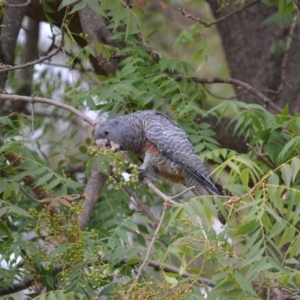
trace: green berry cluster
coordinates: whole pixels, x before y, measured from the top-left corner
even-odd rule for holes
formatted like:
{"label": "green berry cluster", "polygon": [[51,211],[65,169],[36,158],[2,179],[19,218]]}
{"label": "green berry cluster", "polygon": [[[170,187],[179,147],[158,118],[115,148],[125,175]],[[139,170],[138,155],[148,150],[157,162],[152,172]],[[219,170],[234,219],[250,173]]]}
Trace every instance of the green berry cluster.
{"label": "green berry cluster", "polygon": [[102,264],[104,265],[96,266],[92,267],[89,273],[88,272],[88,277],[87,281],[90,286],[96,287],[106,282],[108,282],[108,275],[110,275],[112,271],[111,270],[110,266],[107,264]]}
{"label": "green berry cluster", "polygon": [[[170,284],[163,280],[159,282],[152,282],[152,281],[140,283],[136,283],[130,294],[130,299],[139,299],[148,300],[159,299],[178,300],[182,300],[186,299],[188,293],[192,293],[191,285],[187,283],[188,284],[180,284],[174,288],[170,288]],[[126,297],[127,289],[122,289],[119,293],[122,298]]]}
{"label": "green berry cluster", "polygon": [[86,247],[86,241],[85,237],[81,234],[82,235],[75,237],[78,239],[73,241],[75,242],[69,244],[68,247],[68,251],[64,253],[63,260],[64,262],[73,263],[83,262],[84,260],[84,255]]}
{"label": "green berry cluster", "polygon": [[[90,154],[96,157],[100,155],[103,159],[101,163],[103,167],[102,171],[109,174],[109,180],[112,185],[114,189],[120,189],[125,186],[130,186],[138,181],[139,172],[138,170],[138,166],[134,164],[128,162],[124,160],[124,157],[117,152],[112,151],[111,149],[103,147],[105,148],[101,148],[97,151],[93,149],[90,149]],[[129,180],[125,180],[122,174],[125,170],[130,170],[130,175]]]}
{"label": "green berry cluster", "polygon": [[[118,162],[118,164],[111,165],[109,166],[113,168],[113,175],[109,175],[109,181],[113,184],[113,188],[116,189],[120,189],[125,186],[131,186],[136,183],[138,182],[138,174],[139,176],[138,166],[134,164],[125,165],[124,162]],[[130,172],[130,175],[129,180],[125,180],[125,179],[122,173],[127,169],[128,170],[129,168]]]}

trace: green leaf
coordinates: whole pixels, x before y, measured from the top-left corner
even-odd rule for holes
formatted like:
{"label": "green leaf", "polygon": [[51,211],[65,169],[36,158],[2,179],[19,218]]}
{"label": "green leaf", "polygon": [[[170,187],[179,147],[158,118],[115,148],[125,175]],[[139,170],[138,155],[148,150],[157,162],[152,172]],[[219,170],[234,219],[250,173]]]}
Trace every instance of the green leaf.
{"label": "green leaf", "polygon": [[[63,0],[60,5],[58,9],[59,10],[60,10],[64,7],[75,3],[78,1],[76,0]],[[84,0],[83,2],[85,2]]]}
{"label": "green leaf", "polygon": [[238,235],[242,235],[249,234],[254,231],[257,227],[258,225],[256,220],[255,220],[248,222],[237,226],[237,230],[236,234]]}
{"label": "green leaf", "polygon": [[287,225],[286,222],[281,221],[277,220],[277,222],[273,225],[275,226],[272,226],[269,236],[269,238],[272,238],[276,236],[285,229],[286,225]]}
{"label": "green leaf", "polygon": [[282,149],[278,156],[280,160],[283,160],[287,152],[292,149],[297,149],[299,147],[300,141],[300,136],[297,136],[288,141]]}
{"label": "green leaf", "polygon": [[7,236],[11,236],[11,232],[10,231],[6,225],[0,221],[0,237]]}
{"label": "green leaf", "polygon": [[[75,12],[83,9],[87,6],[88,2],[88,0],[80,0],[77,4],[73,6],[72,10],[70,12],[70,14],[76,13]],[[67,0],[69,1],[71,0]]]}
{"label": "green leaf", "polygon": [[163,272],[163,275],[166,281],[171,284],[171,288],[173,288],[177,286],[178,284],[178,280],[174,277],[179,276],[172,273],[169,273]]}
{"label": "green leaf", "polygon": [[240,175],[240,170],[238,166],[234,163],[231,161],[229,160],[226,162],[228,166],[238,174]]}
{"label": "green leaf", "polygon": [[55,284],[54,277],[47,275],[46,274],[45,279],[47,286],[49,289],[54,287],[54,282]]}
{"label": "green leaf", "polygon": [[277,257],[274,257],[268,256],[268,260],[272,267],[273,268],[281,272],[284,272],[285,274],[286,271],[284,267],[281,263],[282,262],[279,262]]}
{"label": "green leaf", "polygon": [[97,107],[94,100],[91,96],[87,96],[86,101],[89,108],[93,110],[97,110]]}
{"label": "green leaf", "polygon": [[53,176],[53,173],[48,173],[46,174],[40,178],[39,179],[36,183],[36,186],[39,186],[44,184],[50,180]]}
{"label": "green leaf", "polygon": [[242,170],[241,173],[241,178],[242,184],[246,187],[248,187],[249,179],[249,170],[250,169],[246,168]]}
{"label": "green leaf", "polygon": [[276,193],[277,189],[278,191],[279,183],[279,178],[277,174],[273,173],[269,176],[268,181],[268,189],[271,197],[272,196]]}
{"label": "green leaf", "polygon": [[8,207],[3,207],[1,208],[0,209],[0,218],[4,215],[8,213],[9,210]]}
{"label": "green leaf", "polygon": [[57,300],[57,299],[53,291],[51,291],[48,295],[47,300]]}
{"label": "green leaf", "polygon": [[93,10],[98,14],[102,16],[106,16],[106,15],[102,8],[101,9],[101,5],[99,5],[100,3],[96,0],[89,0],[88,3],[89,7],[93,8],[91,9]]}
{"label": "green leaf", "polygon": [[67,250],[68,252],[68,247],[65,245],[60,245],[57,247],[49,253],[49,256],[54,256],[58,254],[60,254],[60,255],[66,252]]}
{"label": "green leaf", "polygon": [[20,207],[13,205],[8,205],[8,208],[11,213],[25,217],[32,218],[30,214],[27,211]]}
{"label": "green leaf", "polygon": [[80,297],[75,298],[74,293],[70,292],[66,294],[66,299],[69,300],[75,300],[80,299],[80,300],[84,298],[78,298]]}
{"label": "green leaf", "polygon": [[281,170],[282,178],[284,182],[287,187],[290,187],[290,185],[292,178],[292,171],[290,165],[286,164],[283,164],[281,168]]}
{"label": "green leaf", "polygon": [[286,227],[284,232],[279,242],[278,246],[281,247],[286,244],[289,243],[291,243],[294,239],[296,237],[295,232],[296,234],[295,228],[291,227]]}
{"label": "green leaf", "polygon": [[263,257],[256,262],[254,264],[249,270],[247,276],[248,274],[247,279],[248,277],[251,281],[254,280],[258,280],[256,279],[260,276],[261,272],[272,268],[271,264],[267,262],[267,258],[265,257]]}
{"label": "green leaf", "polygon": [[240,265],[241,268],[243,268],[247,266],[249,266],[255,262],[259,261],[264,255],[265,252],[263,248],[262,250],[260,247],[260,244],[256,244],[255,247],[253,247],[246,257],[246,258]]}
{"label": "green leaf", "polygon": [[294,264],[295,265],[299,263],[299,261],[293,257],[290,258],[286,260],[285,261],[286,264]]}
{"label": "green leaf", "polygon": [[42,294],[38,296],[33,299],[34,300],[46,300],[49,298],[46,298],[46,294]]}
{"label": "green leaf", "polygon": [[49,190],[53,189],[55,187],[61,183],[61,179],[59,178],[57,178],[55,179],[48,184],[47,184],[46,188]]}
{"label": "green leaf", "polygon": [[253,295],[256,295],[256,293],[252,287],[251,282],[248,281],[241,273],[236,270],[234,272],[234,277],[242,289],[247,293],[249,293]]}
{"label": "green leaf", "polygon": [[298,157],[294,157],[293,159],[292,157],[291,164],[292,180],[294,182],[299,171],[300,167],[300,158]]}
{"label": "green leaf", "polygon": [[184,203],[183,204],[183,209],[186,215],[193,221],[195,221],[197,218],[197,216],[194,209],[191,205],[191,204],[186,202]]}
{"label": "green leaf", "polygon": [[57,296],[56,294],[57,300],[66,300],[67,299],[63,291],[59,290],[58,292],[57,290]]}

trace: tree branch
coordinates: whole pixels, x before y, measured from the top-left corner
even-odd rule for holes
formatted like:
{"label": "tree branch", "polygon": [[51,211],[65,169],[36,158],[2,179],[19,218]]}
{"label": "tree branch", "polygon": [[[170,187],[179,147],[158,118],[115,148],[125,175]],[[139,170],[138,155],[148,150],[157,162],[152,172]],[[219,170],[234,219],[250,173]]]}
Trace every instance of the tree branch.
{"label": "tree branch", "polygon": [[298,18],[298,10],[296,9],[293,15],[293,19],[291,24],[287,38],[286,45],[284,52],[284,55],[282,60],[281,69],[281,79],[280,84],[277,91],[277,97],[279,98],[285,83],[286,79],[286,67],[288,59],[290,49],[293,35],[295,30]]}
{"label": "tree branch", "polygon": [[42,103],[47,104],[61,108],[70,112],[74,114],[81,119],[94,127],[96,123],[97,122],[85,115],[81,112],[73,107],[64,103],[59,102],[49,99],[40,97],[32,96],[30,97],[26,96],[14,95],[4,94],[0,94],[0,100],[17,101],[24,101],[32,103]]}
{"label": "tree branch", "polygon": [[[150,219],[153,224],[148,224],[153,228],[154,228],[157,221],[156,219],[150,210],[141,199],[137,196],[135,192],[132,191],[129,187],[123,186],[122,188],[134,204],[136,207],[136,211],[141,212]],[[132,200],[133,198],[133,202]]]}
{"label": "tree branch", "polygon": [[[165,271],[166,272],[177,274],[179,274],[181,273],[179,268],[176,267],[165,263],[159,262],[153,260],[149,260],[148,265],[155,268],[158,268]],[[185,278],[190,278],[195,279],[197,280],[199,284],[203,284],[203,283],[211,287],[213,287],[215,286],[215,282],[212,280],[207,279],[202,277],[197,276],[199,275],[194,275],[188,272],[184,272],[184,273],[180,275]]]}
{"label": "tree branch", "polygon": [[[27,26],[25,30],[25,42],[21,57],[21,65],[26,63],[34,60],[38,58],[38,49],[39,27],[39,22],[31,18],[28,18],[28,22]],[[18,83],[17,88],[15,93],[19,95],[29,96],[32,95],[32,83],[34,71],[34,67],[32,65],[31,67],[20,69],[16,74],[17,81]],[[27,103],[20,101],[11,101],[9,107],[9,111],[19,113],[24,112],[22,113],[27,113]]]}
{"label": "tree branch", "polygon": [[[195,78],[187,78],[197,83],[204,84],[211,84],[218,83],[231,84],[239,87],[253,94],[258,98],[267,106],[268,106],[274,110],[275,112],[280,113],[282,112],[282,109],[277,105],[269,98],[259,91],[248,84],[242,81],[236,79],[230,78],[223,78],[219,77],[211,78],[199,78],[193,77]],[[178,80],[182,81],[183,77],[182,77],[178,77]]]}
{"label": "tree branch", "polygon": [[210,22],[205,22],[201,20],[201,19],[190,14],[185,11],[185,10],[181,8],[177,9],[181,12],[181,14],[187,18],[197,22],[201,24],[205,27],[209,27],[216,24],[226,20],[228,18],[243,11],[247,9],[253,5],[258,3],[258,0],[251,2],[248,4],[242,7],[241,8],[231,12],[224,16],[214,21]]}
{"label": "tree branch", "polygon": [[34,279],[30,279],[15,283],[11,286],[6,288],[0,288],[0,296],[8,295],[14,293],[24,290],[28,288],[33,285],[34,281]]}
{"label": "tree branch", "polygon": [[84,210],[79,216],[78,221],[79,219],[80,229],[84,230],[88,224],[89,221],[100,194],[102,190],[107,179],[107,176],[99,171],[96,167],[93,166],[92,168],[90,177],[86,186],[83,193],[85,197],[85,199],[83,203],[84,209]]}
{"label": "tree branch", "polygon": [[[13,56],[16,45],[17,39],[21,26],[22,21],[25,14],[26,7],[20,8],[6,7],[5,12],[1,15],[2,23],[0,28],[1,30],[0,56],[1,63],[5,64],[9,64],[9,65],[13,63],[14,56]],[[0,91],[2,92],[5,86],[8,74],[7,72],[2,72],[4,73],[0,73]],[[9,0],[7,4],[22,4],[23,0]],[[3,106],[0,102],[0,116],[3,116]],[[0,134],[3,131],[2,126],[0,126]]]}
{"label": "tree branch", "polygon": [[105,56],[102,52],[97,54],[97,49],[96,45],[101,43],[105,44],[110,45],[114,44],[114,42],[110,41],[111,33],[107,27],[104,18],[98,14],[88,6],[87,6],[79,11],[79,16],[82,29],[85,34],[87,34],[87,40],[88,44],[92,45],[96,54],[95,57],[97,61],[99,66],[102,68],[106,75],[114,74],[117,68],[117,64],[115,64],[107,60],[106,60]]}
{"label": "tree branch", "polygon": [[[21,291],[30,287],[34,284],[35,281],[34,276],[32,279],[28,279],[17,283],[14,283],[13,286],[5,288],[0,288],[0,296],[8,295],[14,293]],[[53,268],[52,275],[55,276],[62,271],[65,267],[64,265],[59,265]]]}
{"label": "tree branch", "polygon": [[[161,198],[165,201],[164,205],[170,205],[170,204],[177,207],[181,206],[181,204],[173,200],[174,197],[175,199],[178,195],[171,197],[168,196],[163,193],[153,184],[151,180],[149,180],[146,176],[143,180],[146,185],[155,193]],[[181,192],[180,194],[182,194]],[[185,191],[184,192],[185,194]]]}

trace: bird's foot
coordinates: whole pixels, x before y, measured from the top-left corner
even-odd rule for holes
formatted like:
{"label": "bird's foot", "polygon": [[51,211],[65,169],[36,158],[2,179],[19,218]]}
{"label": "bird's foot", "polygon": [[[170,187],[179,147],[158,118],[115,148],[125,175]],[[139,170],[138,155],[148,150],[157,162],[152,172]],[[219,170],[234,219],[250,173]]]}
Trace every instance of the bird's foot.
{"label": "bird's foot", "polygon": [[147,169],[145,165],[143,164],[141,165],[136,169],[141,173],[144,172],[146,172],[146,168]]}
{"label": "bird's foot", "polygon": [[149,179],[153,184],[156,181],[156,177],[151,174],[145,170],[139,170],[138,179],[141,181],[143,181],[144,177],[145,178]]}

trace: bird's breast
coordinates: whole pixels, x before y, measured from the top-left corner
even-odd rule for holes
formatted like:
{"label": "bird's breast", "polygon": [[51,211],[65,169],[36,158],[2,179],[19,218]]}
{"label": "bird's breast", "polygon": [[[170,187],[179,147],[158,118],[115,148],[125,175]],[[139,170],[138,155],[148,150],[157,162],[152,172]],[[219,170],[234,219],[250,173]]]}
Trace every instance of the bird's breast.
{"label": "bird's breast", "polygon": [[186,175],[185,170],[179,165],[170,159],[164,152],[159,150],[155,144],[148,140],[147,141],[139,156],[144,160],[146,152],[149,158],[150,156],[149,165],[155,169],[160,175],[173,182],[180,183],[184,183]]}

